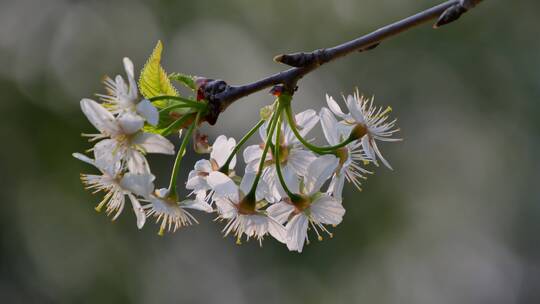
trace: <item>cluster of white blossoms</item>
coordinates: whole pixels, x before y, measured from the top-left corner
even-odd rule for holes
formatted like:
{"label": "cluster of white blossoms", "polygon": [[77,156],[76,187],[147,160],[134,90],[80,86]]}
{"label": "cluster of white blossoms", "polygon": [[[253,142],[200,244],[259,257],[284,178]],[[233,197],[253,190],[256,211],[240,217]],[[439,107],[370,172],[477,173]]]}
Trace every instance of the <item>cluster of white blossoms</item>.
{"label": "cluster of white blossoms", "polygon": [[[121,76],[105,80],[107,95],[100,95],[101,103],[88,99],[81,100],[81,110],[99,133],[86,135],[96,145],[88,151],[93,153],[93,158],[76,152],[75,157],[96,167],[101,174],[84,174],[80,176],[88,189],[105,192],[104,198],[96,207],[97,212],[104,208],[115,220],[123,210],[126,195],[130,200],[137,219],[137,227],[142,228],[147,217],[155,217],[160,226],[159,234],[198,222],[187,209],[193,209],[216,214],[219,221],[225,221],[222,233],[234,235],[238,243],[243,239],[255,238],[261,244],[264,237],[269,235],[287,246],[288,250],[301,252],[305,244],[309,242],[309,229],[321,241],[324,234],[333,237],[327,225],[336,226],[342,222],[345,211],[342,194],[346,180],[360,190],[361,181],[371,172],[365,168],[371,164],[378,166],[379,162],[392,169],[378,147],[378,141],[399,141],[393,134],[397,132],[396,121],[389,118],[390,108],[381,108],[373,105],[373,98],[365,98],[357,92],[344,98],[347,114],[332,97],[326,96],[327,106],[318,111],[307,110],[295,115],[290,105],[292,96],[281,93],[262,119],[239,142],[224,135],[218,136],[209,148],[209,157],[196,162],[185,184],[187,196],[181,200],[177,191],[176,176],[189,139],[206,109],[194,107],[192,112],[166,112],[174,108],[189,108],[191,101],[173,96],[158,96],[161,101],[167,98],[181,100],[176,104],[156,107],[155,99],[139,97],[131,61],[125,57],[124,64],[127,75],[127,84]],[[155,178],[145,157],[146,153],[175,154],[174,145],[157,131],[163,113],[182,121],[175,130],[182,134],[181,129],[189,127],[177,155],[169,188],[154,189]],[[304,138],[319,124],[329,145],[319,146]],[[235,169],[241,148],[251,136],[257,133],[261,136],[259,143],[248,146],[243,150],[244,170]],[[206,100],[193,100],[204,106]],[[192,113],[191,120],[183,119]]]}

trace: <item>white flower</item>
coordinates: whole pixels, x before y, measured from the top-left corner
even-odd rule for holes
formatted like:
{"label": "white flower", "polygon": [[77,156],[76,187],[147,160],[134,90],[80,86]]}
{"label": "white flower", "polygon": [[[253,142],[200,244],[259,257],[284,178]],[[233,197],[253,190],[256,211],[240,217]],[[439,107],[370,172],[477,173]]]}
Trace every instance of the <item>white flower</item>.
{"label": "white flower", "polygon": [[146,211],[146,216],[148,217],[152,216],[156,218],[157,223],[161,221],[159,235],[164,235],[165,230],[174,232],[181,227],[190,225],[194,222],[198,224],[197,220],[185,209],[193,209],[203,211],[210,213],[214,210],[205,202],[197,199],[193,200],[186,200],[179,202],[175,199],[168,197],[168,193],[167,189],[160,189],[155,191],[155,193],[148,196],[149,204],[143,207]]}
{"label": "white flower", "polygon": [[338,159],[331,155],[324,155],[316,159],[309,167],[307,175],[305,176],[304,183],[301,193],[302,200],[296,202],[284,201],[274,204],[267,209],[268,214],[276,219],[280,223],[288,222],[286,226],[287,234],[287,246],[289,250],[301,252],[305,242],[309,242],[307,234],[309,223],[317,235],[319,240],[323,240],[318,230],[326,232],[332,237],[332,235],[324,226],[325,224],[338,225],[342,220],[345,210],[339,200],[325,193],[320,193],[320,188],[335,171],[338,165]]}
{"label": "white flower", "polygon": [[[220,170],[219,169],[223,166],[236,145],[236,141],[232,137],[227,139],[225,135],[220,135],[215,141],[212,147],[209,160],[204,159],[196,162],[193,170],[189,174],[188,179],[186,184],[186,188],[199,195],[204,194],[211,188],[207,181],[207,177],[211,172]],[[234,169],[236,162],[236,156],[234,156],[227,169],[231,170]],[[206,199],[210,199],[212,193],[210,193]]]}
{"label": "white flower", "polygon": [[390,165],[382,155],[375,140],[391,142],[402,140],[390,137],[400,130],[395,127],[396,123],[396,119],[388,122],[389,116],[386,114],[391,111],[390,106],[384,110],[380,107],[374,106],[373,103],[374,98],[369,99],[359,95],[357,90],[354,95],[349,95],[345,100],[348,109],[350,113],[344,114],[336,101],[330,96],[326,96],[328,106],[335,115],[343,119],[342,123],[349,132],[353,132],[358,131],[362,136],[361,140],[362,146],[367,156],[378,166],[377,157],[381,160],[386,167],[392,169]]}
{"label": "white flower", "polygon": [[101,105],[94,101],[89,99],[81,99],[81,109],[91,123],[101,134],[88,134],[93,140],[104,139],[97,143],[93,149],[96,162],[100,168],[111,168],[117,166],[117,163],[121,162],[126,165],[130,172],[135,173],[146,173],[150,172],[148,164],[143,153],[151,153],[174,154],[174,145],[161,135],[142,132],[141,129],[144,125],[144,121],[140,116],[130,113],[126,113],[118,117],[114,116]]}
{"label": "white flower", "polygon": [[[341,198],[345,179],[353,183],[361,191],[359,179],[365,179],[364,174],[372,173],[361,167],[360,162],[367,163],[369,159],[363,149],[363,147],[360,141],[353,141],[353,142],[344,147],[337,150],[336,153],[340,161],[329,187],[329,191],[328,193],[339,199]],[[330,145],[336,145],[345,140],[348,134],[343,134],[344,130],[340,126],[334,115],[325,107],[323,107],[320,112],[321,125],[323,130],[324,135]]]}
{"label": "white flower", "polygon": [[120,75],[117,75],[114,80],[108,77],[105,78],[104,83],[108,94],[97,94],[108,106],[112,113],[120,115],[127,113],[139,115],[150,124],[156,126],[159,120],[159,115],[157,109],[152,105],[150,101],[145,99],[140,102],[138,98],[138,91],[134,76],[134,67],[132,61],[126,57],[123,60],[124,67],[128,78],[128,85]]}
{"label": "white flower", "polygon": [[[317,158],[311,151],[307,151],[296,137],[288,124],[285,121],[282,127],[282,135],[280,138],[280,158],[282,174],[290,190],[296,192],[299,187],[299,177],[305,175],[309,164]],[[267,166],[264,170],[262,177],[264,181],[269,185],[270,196],[266,199],[273,203],[280,200],[286,193],[279,182],[272,153],[268,153],[266,157]],[[246,163],[246,172],[257,172],[264,147],[268,123],[267,123],[260,128],[260,135],[263,141],[260,145],[253,145],[246,148],[243,155]],[[304,136],[318,123],[319,118],[314,110],[307,110],[300,113],[295,116],[296,123],[300,134]],[[273,143],[276,142],[274,137]]]}
{"label": "white flower", "polygon": [[218,214],[218,219],[223,219],[228,221],[222,232],[227,236],[232,232],[236,238],[238,244],[245,233],[247,240],[253,238],[258,239],[260,246],[265,235],[269,234],[280,242],[286,243],[286,232],[284,227],[274,219],[258,208],[265,191],[264,182],[261,181],[257,187],[257,193],[255,198],[251,199],[245,196],[249,191],[256,175],[248,173],[242,180],[239,188],[230,177],[218,171],[214,171],[209,174],[207,181],[215,193],[213,197],[216,203]]}
{"label": "white flower", "polygon": [[116,220],[123,210],[125,203],[125,196],[128,196],[130,200],[137,219],[137,226],[140,230],[144,225],[146,217],[139,201],[135,195],[146,197],[153,189],[153,183],[154,177],[151,173],[140,174],[128,173],[122,174],[120,166],[113,168],[108,168],[100,167],[95,160],[91,159],[84,155],[79,153],[74,153],[73,156],[78,159],[90,164],[101,170],[102,175],[81,174],[81,179],[87,188],[96,192],[103,191],[107,193],[104,198],[95,208],[99,213],[105,204],[107,216],[114,213],[113,220]]}

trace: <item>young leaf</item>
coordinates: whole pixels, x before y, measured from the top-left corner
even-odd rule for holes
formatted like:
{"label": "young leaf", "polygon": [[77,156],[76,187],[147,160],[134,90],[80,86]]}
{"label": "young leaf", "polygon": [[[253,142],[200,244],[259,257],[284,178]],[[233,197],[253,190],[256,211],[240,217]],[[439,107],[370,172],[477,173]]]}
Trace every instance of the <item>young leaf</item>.
{"label": "young leaf", "polygon": [[[161,65],[161,56],[163,48],[161,41],[158,41],[153,51],[141,72],[139,80],[139,88],[142,94],[145,98],[149,98],[157,96],[165,95],[178,96],[178,93],[171,83],[165,71]],[[154,102],[154,105],[159,108],[167,107],[168,103],[167,99]]]}
{"label": "young leaf", "polygon": [[180,73],[172,73],[169,75],[169,79],[178,81],[186,87],[194,91],[198,90],[197,89],[196,87],[195,76],[188,75]]}

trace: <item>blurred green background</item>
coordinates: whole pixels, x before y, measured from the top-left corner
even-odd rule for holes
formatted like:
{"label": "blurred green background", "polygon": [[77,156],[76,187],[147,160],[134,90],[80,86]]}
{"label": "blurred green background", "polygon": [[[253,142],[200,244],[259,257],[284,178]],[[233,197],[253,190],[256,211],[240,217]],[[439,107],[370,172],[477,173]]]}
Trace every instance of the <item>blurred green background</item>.
{"label": "blurred green background", "polygon": [[[303,80],[294,103],[296,111],[323,106],[325,92],[338,97],[357,88],[369,95],[374,94],[380,105],[392,105],[405,141],[381,147],[395,170],[380,169],[365,184],[361,194],[347,186],[344,222],[334,230],[335,238],[321,242],[314,241],[299,255],[270,240],[260,249],[255,241],[237,247],[233,239],[220,236],[223,225],[212,221],[213,216],[195,213],[201,224],[159,238],[153,222],[138,232],[132,212],[125,212],[116,223],[92,210],[100,198],[83,190],[78,173],[95,171],[70,156],[91,147],[79,134],[93,129],[79,110],[79,100],[102,91],[101,76],[123,73],[121,58],[128,55],[140,69],[159,38],[165,43],[164,66],[168,70],[228,80],[232,84],[245,83],[284,69],[270,60],[276,54],[335,45],[440,2],[423,0],[256,1],[136,1],[0,0],[0,141],[0,200],[0,298],[2,303],[213,303],[540,303],[540,193],[538,189],[540,140],[540,30],[538,1],[486,1],[454,24],[436,31],[426,25],[387,41],[374,51],[353,55],[318,70]],[[212,140],[222,132],[238,138],[258,120],[258,109],[273,100],[265,91],[238,102],[222,115],[215,128],[205,127]],[[160,186],[165,186],[173,157],[150,157]],[[197,158],[190,152],[183,176]]]}

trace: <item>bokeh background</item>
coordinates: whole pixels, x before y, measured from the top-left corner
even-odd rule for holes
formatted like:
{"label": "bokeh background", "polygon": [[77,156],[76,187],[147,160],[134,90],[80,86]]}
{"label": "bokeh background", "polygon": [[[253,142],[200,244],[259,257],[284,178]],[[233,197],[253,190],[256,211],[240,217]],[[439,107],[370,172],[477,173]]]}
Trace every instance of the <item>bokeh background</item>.
{"label": "bokeh background", "polygon": [[[165,45],[163,64],[167,70],[224,79],[233,85],[252,81],[285,68],[272,62],[274,54],[332,46],[438,3],[426,0],[252,1],[135,1],[0,0],[0,202],[0,298],[3,303],[275,303],[538,303],[540,299],[540,160],[540,30],[538,1],[486,1],[454,24],[436,31],[427,25],[385,42],[376,50],[352,56],[326,66],[302,80],[294,105],[296,111],[324,106],[324,93],[340,96],[357,88],[368,95],[375,94],[378,104],[391,105],[402,129],[403,143],[382,146],[395,171],[380,168],[365,184],[360,194],[350,186],[346,190],[344,222],[334,230],[335,238],[310,244],[302,254],[291,253],[271,239],[261,249],[255,241],[236,246],[233,239],[220,236],[221,223],[212,222],[213,216],[197,213],[200,224],[160,238],[153,222],[139,232],[128,208],[116,223],[92,210],[100,198],[83,190],[78,173],[95,171],[72,158],[70,153],[91,147],[79,135],[93,130],[79,109],[79,100],[102,91],[101,76],[123,73],[121,58],[129,55],[140,69],[159,38]],[[273,100],[265,91],[238,102],[223,114],[215,128],[205,128],[212,140],[222,132],[238,138],[258,120],[258,109]],[[173,157],[150,157],[160,187],[165,185]],[[198,157],[190,154],[182,176]]]}

